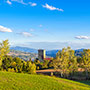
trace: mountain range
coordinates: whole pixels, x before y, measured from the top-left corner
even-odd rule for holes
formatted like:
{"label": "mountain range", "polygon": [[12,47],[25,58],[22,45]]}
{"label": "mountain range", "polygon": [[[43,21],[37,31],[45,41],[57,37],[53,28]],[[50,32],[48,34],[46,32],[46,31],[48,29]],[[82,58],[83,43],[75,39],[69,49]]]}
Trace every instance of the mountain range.
{"label": "mountain range", "polygon": [[[14,47],[10,47],[11,50],[15,50],[25,52],[33,53],[37,54],[38,52],[38,50],[36,49],[25,47],[16,46]],[[56,57],[56,53],[60,50],[46,50],[46,55],[52,57]],[[77,55],[81,55],[80,54],[81,51],[82,53],[83,49],[77,49],[76,51],[75,49],[75,54]]]}

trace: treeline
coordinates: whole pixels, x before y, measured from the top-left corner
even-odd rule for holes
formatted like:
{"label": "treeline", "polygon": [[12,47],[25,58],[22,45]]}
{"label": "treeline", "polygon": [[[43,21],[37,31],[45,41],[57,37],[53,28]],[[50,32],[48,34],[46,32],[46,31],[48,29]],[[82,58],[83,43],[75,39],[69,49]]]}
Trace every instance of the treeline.
{"label": "treeline", "polygon": [[55,59],[51,58],[51,60],[43,60],[41,63],[39,59],[35,59],[34,62],[34,63],[36,66],[36,70],[51,69],[54,69],[53,64],[53,60]]}
{"label": "treeline", "polygon": [[36,73],[36,70],[46,69],[50,68],[50,61],[45,60],[42,62],[41,62],[37,59],[36,58],[33,62],[30,58],[28,61],[26,61],[18,57],[9,56],[8,54],[10,51],[10,49],[8,48],[10,48],[8,40],[6,40],[1,43],[0,44],[0,70],[5,71],[11,72],[26,73],[32,74]]}
{"label": "treeline", "polygon": [[48,60],[44,60],[43,62],[38,61],[40,60],[35,60],[34,62],[36,66],[37,69],[49,69],[51,68],[56,70],[57,72],[56,74],[60,77],[71,79],[81,80],[90,79],[90,49],[84,49],[80,56],[76,56],[75,53],[76,52],[69,47],[66,48],[64,48],[60,51],[57,52],[59,53],[57,53],[55,58],[52,58],[49,62]]}
{"label": "treeline", "polygon": [[73,79],[79,79],[80,81],[81,77],[83,79],[90,79],[90,49],[84,49],[82,53],[81,52],[81,56],[77,57],[76,55],[75,57],[75,51],[73,50],[69,47],[65,48],[63,48],[62,51],[58,51],[57,55],[56,53],[56,58],[54,58],[53,62],[52,66],[53,64],[53,66],[56,70],[59,69],[61,70],[59,72],[61,77]]}
{"label": "treeline", "polygon": [[0,70],[12,72],[24,73],[28,73],[33,74],[31,73],[36,73],[36,70],[47,69],[54,69],[58,72],[57,73],[60,77],[72,79],[77,78],[85,77],[85,79],[90,79],[90,49],[84,49],[80,56],[76,56],[75,53],[76,52],[69,47],[65,48],[64,47],[61,51],[57,51],[59,52],[57,53],[55,58],[51,58],[51,60],[44,60],[41,62],[37,59],[36,58],[33,62],[31,59],[28,61],[24,61],[23,59],[16,57],[9,56],[7,55],[9,52],[9,45],[8,40],[6,40],[1,43],[0,44]]}
{"label": "treeline", "polygon": [[31,73],[36,73],[36,66],[31,60],[31,59],[28,61],[24,61],[24,60],[17,57],[8,56],[7,54],[8,54],[10,50],[9,49],[9,45],[8,40],[6,40],[1,43],[0,44],[0,70],[5,71],[14,72],[23,73],[21,72],[26,73],[28,73],[33,74]]}

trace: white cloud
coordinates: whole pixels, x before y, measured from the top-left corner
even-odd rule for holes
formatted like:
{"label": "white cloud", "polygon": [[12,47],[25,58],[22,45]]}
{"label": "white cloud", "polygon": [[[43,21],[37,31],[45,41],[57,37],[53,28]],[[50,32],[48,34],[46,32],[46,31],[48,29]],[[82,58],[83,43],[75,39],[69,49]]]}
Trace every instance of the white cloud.
{"label": "white cloud", "polygon": [[37,6],[37,3],[35,3],[29,2],[30,5],[34,7],[35,6]]}
{"label": "white cloud", "polygon": [[74,42],[39,42],[35,41],[37,42],[33,42],[29,41],[31,42],[23,43],[24,45],[25,46],[30,48],[39,49],[54,50],[62,49],[62,48],[70,46],[72,49],[80,49],[84,48],[85,49],[89,49],[90,47],[90,43]]}
{"label": "white cloud", "polygon": [[10,6],[12,3],[12,2],[8,0],[7,1],[7,2]]}
{"label": "white cloud", "polygon": [[57,8],[53,6],[51,6],[46,3],[45,5],[42,5],[43,7],[48,9],[51,10],[56,10],[64,12],[63,11],[65,10],[58,8]]}
{"label": "white cloud", "polygon": [[9,28],[6,28],[6,27],[0,25],[0,32],[11,32],[13,31]]}
{"label": "white cloud", "polygon": [[22,0],[10,0],[16,2],[26,5],[28,5]]}
{"label": "white cloud", "polygon": [[77,36],[74,38],[79,39],[90,39],[90,37],[88,36]]}
{"label": "white cloud", "polygon": [[34,36],[30,33],[26,32],[22,32],[17,34],[20,34],[26,37],[30,37]]}
{"label": "white cloud", "polygon": [[12,2],[16,2],[26,5],[30,4],[32,6],[37,6],[37,3],[31,3],[33,2],[25,3],[24,0],[10,0],[12,1],[7,0],[8,5],[9,4],[12,4]]}

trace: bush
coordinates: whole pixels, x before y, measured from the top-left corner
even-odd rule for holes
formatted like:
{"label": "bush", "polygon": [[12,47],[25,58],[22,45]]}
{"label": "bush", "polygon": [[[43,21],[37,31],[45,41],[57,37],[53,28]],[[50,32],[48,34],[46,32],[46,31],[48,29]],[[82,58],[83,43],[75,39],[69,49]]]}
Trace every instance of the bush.
{"label": "bush", "polygon": [[15,72],[14,68],[8,68],[8,72]]}

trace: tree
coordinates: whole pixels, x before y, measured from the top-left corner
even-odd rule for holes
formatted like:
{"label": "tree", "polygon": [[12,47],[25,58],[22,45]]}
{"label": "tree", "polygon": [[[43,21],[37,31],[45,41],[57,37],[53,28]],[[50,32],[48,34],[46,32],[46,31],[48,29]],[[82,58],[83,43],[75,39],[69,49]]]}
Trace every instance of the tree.
{"label": "tree", "polygon": [[18,57],[14,57],[13,59],[13,63],[14,61],[16,63],[16,67],[14,69],[20,73],[22,72],[23,66],[23,60]]}
{"label": "tree", "polygon": [[44,60],[42,67],[42,68],[46,69],[44,68],[49,68],[49,62],[51,61],[47,60]]}
{"label": "tree", "polygon": [[11,67],[14,68],[16,67],[16,62],[11,62]]}
{"label": "tree", "polygon": [[69,66],[69,70],[72,75],[74,74],[74,72],[78,71],[78,67],[77,58],[75,55],[75,51],[73,49],[72,51],[70,47],[69,49],[69,64],[68,62]]}
{"label": "tree", "polygon": [[76,71],[77,67],[77,60],[74,54],[74,50],[70,50],[72,49],[69,47],[65,48],[63,48],[61,52],[60,50],[56,55],[55,61],[54,59],[53,61],[53,65],[55,69],[60,69],[61,77],[68,77],[69,75],[69,73],[71,73],[75,71]]}
{"label": "tree", "polygon": [[2,64],[2,60],[5,58],[3,57],[9,53],[9,44],[8,40],[6,40],[1,43],[0,44],[0,67]]}
{"label": "tree", "polygon": [[27,71],[29,74],[33,74],[36,73],[36,65],[33,63],[29,61],[27,61],[27,66],[26,67]]}
{"label": "tree", "polygon": [[12,67],[11,66],[12,61],[13,63],[13,58],[10,56],[7,55],[3,57],[5,58],[2,60],[2,68],[8,70],[8,68]]}
{"label": "tree", "polygon": [[83,50],[82,59],[82,66],[84,67],[86,74],[86,79],[88,79],[88,73],[90,70],[90,49],[86,49],[88,50]]}
{"label": "tree", "polygon": [[40,60],[36,58],[34,61],[34,63],[36,66],[36,68],[37,70],[42,69],[42,64],[41,63],[43,62],[38,61]]}
{"label": "tree", "polygon": [[24,60],[23,63],[22,71],[25,71],[26,73],[26,64],[27,64]]}

